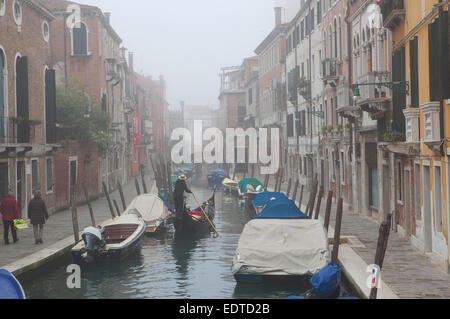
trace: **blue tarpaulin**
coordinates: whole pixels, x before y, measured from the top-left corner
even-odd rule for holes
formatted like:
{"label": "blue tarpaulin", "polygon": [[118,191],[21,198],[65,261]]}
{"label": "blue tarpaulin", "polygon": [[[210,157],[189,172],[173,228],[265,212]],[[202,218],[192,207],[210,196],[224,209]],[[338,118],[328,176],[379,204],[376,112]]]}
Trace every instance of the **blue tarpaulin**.
{"label": "blue tarpaulin", "polygon": [[339,296],[340,292],[341,271],[340,267],[333,263],[330,263],[322,269],[311,278],[310,282],[313,288],[313,293],[315,297],[324,298],[336,298]]}
{"label": "blue tarpaulin", "polygon": [[279,192],[263,192],[256,195],[254,200],[252,202],[254,206],[259,207],[263,207],[268,204],[271,200],[285,199],[286,197],[287,196],[283,193]]}
{"label": "blue tarpaulin", "polygon": [[280,198],[277,200],[269,201],[261,213],[257,215],[254,219],[309,219],[309,217],[300,211],[296,205],[293,201],[286,198]]}

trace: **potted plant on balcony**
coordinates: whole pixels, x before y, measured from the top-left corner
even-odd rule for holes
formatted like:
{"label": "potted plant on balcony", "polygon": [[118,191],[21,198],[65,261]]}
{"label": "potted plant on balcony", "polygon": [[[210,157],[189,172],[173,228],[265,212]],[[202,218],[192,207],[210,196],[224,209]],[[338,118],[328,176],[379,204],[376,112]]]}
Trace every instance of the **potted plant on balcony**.
{"label": "potted plant on balcony", "polygon": [[334,125],[329,125],[328,128],[328,133],[331,133],[332,132],[334,127],[332,126]]}
{"label": "potted plant on balcony", "polygon": [[384,134],[383,138],[385,143],[386,142],[391,143],[404,142],[406,141],[406,137],[405,133],[388,131]]}

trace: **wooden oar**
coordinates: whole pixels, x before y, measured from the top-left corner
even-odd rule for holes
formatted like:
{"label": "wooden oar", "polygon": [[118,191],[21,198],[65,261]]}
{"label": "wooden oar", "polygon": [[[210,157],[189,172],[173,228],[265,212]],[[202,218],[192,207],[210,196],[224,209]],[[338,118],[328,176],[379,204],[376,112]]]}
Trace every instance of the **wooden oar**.
{"label": "wooden oar", "polygon": [[219,236],[219,234],[213,224],[204,210],[202,206],[198,200],[193,192],[191,193],[195,200],[199,206],[204,215],[210,224],[217,236]]}

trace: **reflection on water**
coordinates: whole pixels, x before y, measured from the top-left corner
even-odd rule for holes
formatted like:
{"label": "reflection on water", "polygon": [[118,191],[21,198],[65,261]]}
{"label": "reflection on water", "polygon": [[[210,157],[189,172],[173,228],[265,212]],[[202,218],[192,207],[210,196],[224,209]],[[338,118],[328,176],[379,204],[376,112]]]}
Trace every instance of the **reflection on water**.
{"label": "reflection on water", "polygon": [[[66,285],[67,276],[66,267],[72,262],[69,255],[57,265],[45,270],[32,280],[23,283],[28,298],[139,298],[196,298],[200,299],[221,298],[283,298],[293,294],[300,294],[310,288],[308,283],[287,283],[256,285],[237,285],[231,273],[232,260],[242,229],[249,218],[243,207],[236,198],[217,192],[216,199],[216,216],[214,221],[220,236],[216,238],[210,234],[192,236],[175,234],[173,227],[169,226],[167,231],[157,236],[146,236],[141,240],[140,249],[127,259],[120,263],[112,263],[97,265],[82,270],[82,289],[68,289]],[[208,190],[194,186],[193,191],[200,200],[207,200],[211,194]],[[196,206],[191,198],[192,207]]]}

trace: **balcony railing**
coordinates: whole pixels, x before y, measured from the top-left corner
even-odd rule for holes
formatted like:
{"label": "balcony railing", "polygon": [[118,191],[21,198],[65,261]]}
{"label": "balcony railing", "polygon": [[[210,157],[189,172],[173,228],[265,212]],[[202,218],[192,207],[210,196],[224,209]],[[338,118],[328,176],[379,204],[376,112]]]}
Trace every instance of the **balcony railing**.
{"label": "balcony railing", "polygon": [[381,10],[385,27],[391,30],[395,29],[401,21],[403,21],[405,17],[404,0],[383,0],[381,6]]}
{"label": "balcony railing", "polygon": [[0,117],[0,144],[30,144],[34,143],[35,135],[35,126],[41,124],[35,121],[23,119],[23,120],[12,117]]}
{"label": "balcony railing", "polygon": [[325,79],[332,79],[337,78],[337,60],[328,58],[328,59],[323,60],[321,66],[321,70],[322,78]]}

